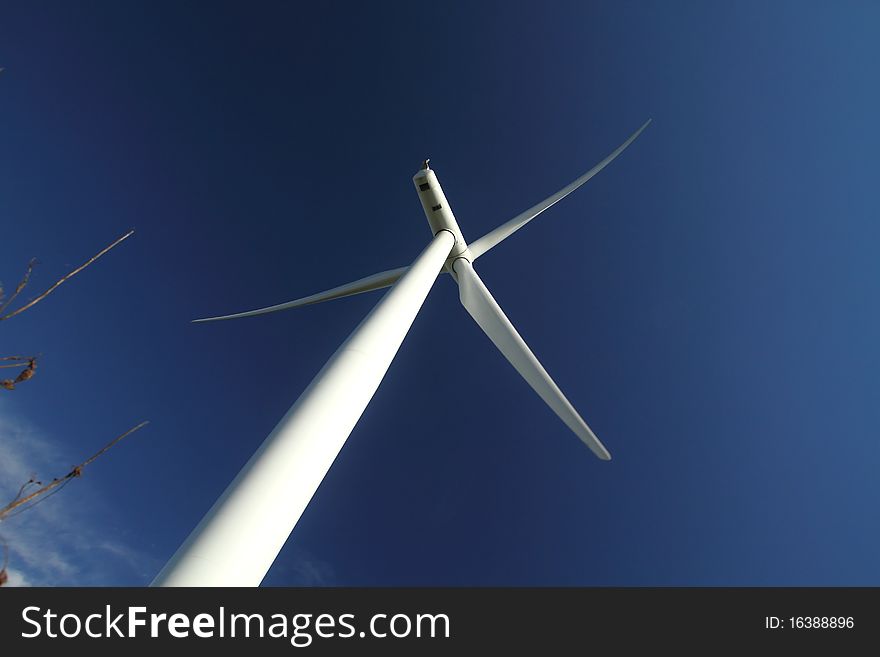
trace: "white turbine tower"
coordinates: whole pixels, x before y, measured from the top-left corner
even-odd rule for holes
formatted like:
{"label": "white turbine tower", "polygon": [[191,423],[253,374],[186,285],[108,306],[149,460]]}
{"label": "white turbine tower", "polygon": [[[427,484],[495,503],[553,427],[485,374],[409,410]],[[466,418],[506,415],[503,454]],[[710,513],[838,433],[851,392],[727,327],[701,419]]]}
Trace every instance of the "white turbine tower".
{"label": "white turbine tower", "polygon": [[465,241],[437,178],[427,159],[413,179],[434,237],[412,265],[382,272],[323,292],[278,305],[242,313],[198,320],[202,322],[245,317],[298,307],[378,289],[393,287],[336,351],[158,575],[152,586],[255,586],[259,585],[375,392],[440,271],[450,273],[459,285],[461,303],[510,363],[565,424],[601,459],[608,460],[611,456],[540,363],[503,312],[472,266],[474,261],[598,173],[630,145],[649,124],[650,119],[614,151],[574,182],[470,244]]}

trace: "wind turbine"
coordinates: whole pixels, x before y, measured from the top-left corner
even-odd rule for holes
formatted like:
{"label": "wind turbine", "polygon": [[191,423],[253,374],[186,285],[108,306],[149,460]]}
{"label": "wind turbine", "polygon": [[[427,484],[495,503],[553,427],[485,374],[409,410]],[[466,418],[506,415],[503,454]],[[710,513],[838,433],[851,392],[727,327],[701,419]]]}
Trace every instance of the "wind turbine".
{"label": "wind turbine", "polygon": [[650,123],[650,119],[607,157],[567,186],[473,242],[466,242],[428,159],[412,179],[434,237],[410,266],[384,271],[329,290],[273,306],[236,314],[194,320],[204,322],[253,316],[303,306],[384,288],[392,287],[327,362],[154,580],[152,586],[256,586],[260,584],[378,387],[439,273],[448,272],[458,284],[461,304],[511,364],[542,399],[599,459],[610,460],[609,452],[562,393],[503,312],[473,267],[473,262],[601,171],[633,142]]}

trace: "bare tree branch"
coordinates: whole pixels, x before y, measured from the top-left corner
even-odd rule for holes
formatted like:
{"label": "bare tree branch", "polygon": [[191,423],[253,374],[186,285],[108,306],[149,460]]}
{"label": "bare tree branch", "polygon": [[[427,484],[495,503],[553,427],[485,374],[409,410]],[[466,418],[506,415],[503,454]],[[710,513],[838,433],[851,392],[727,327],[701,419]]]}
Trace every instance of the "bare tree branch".
{"label": "bare tree branch", "polygon": [[[82,475],[82,470],[101,456],[123,439],[147,425],[150,421],[144,421],[116,437],[88,459],[72,468],[66,475],[42,486],[37,490],[23,497],[19,494],[13,501],[0,509],[0,522],[7,518],[17,509],[16,513],[26,509],[19,509],[25,504],[29,508],[42,497],[73,479]],[[21,488],[20,494],[27,485],[36,482],[32,479]]]}
{"label": "bare tree branch", "polygon": [[[2,314],[11,303],[26,286],[29,280],[31,274],[36,264],[38,264],[36,258],[32,258],[28,264],[25,274],[13,293],[0,307],[0,314]],[[2,294],[0,294],[0,298],[2,298]]]}
{"label": "bare tree branch", "polygon": [[26,381],[34,376],[37,365],[37,357],[29,357],[26,359],[23,357],[14,356],[0,358],[0,361],[6,360],[19,361],[28,361],[26,362],[14,362],[10,364],[0,365],[0,368],[21,367],[25,368],[17,375],[15,379],[4,379],[0,380],[0,387],[9,390],[14,390],[17,384]]}
{"label": "bare tree branch", "polygon": [[21,498],[25,491],[29,486],[36,485],[42,485],[42,482],[36,481],[35,477],[32,475],[30,479],[21,486],[18,492],[11,502],[14,502]]}
{"label": "bare tree branch", "polygon": [[[148,422],[144,421],[118,436],[85,461],[75,466],[63,477],[54,479],[45,485],[33,475],[19,489],[15,497],[0,510],[0,522],[27,510],[40,503],[60,491],[75,478],[82,476],[82,470],[126,437],[144,427]],[[62,284],[80,272],[133,234],[135,230],[131,230],[84,263],[58,280],[44,292],[17,309],[3,315],[27,285],[37,262],[34,258],[29,263],[25,273],[12,295],[4,301],[3,287],[0,285],[0,321],[6,320],[27,310],[45,298]],[[33,378],[37,365],[38,356],[0,356],[0,368],[22,368],[15,378],[0,380],[0,387],[13,391],[17,384]],[[3,556],[0,560],[0,587],[9,581],[7,568],[9,556],[8,546],[0,535],[0,546]]]}
{"label": "bare tree branch", "polygon": [[0,357],[0,361],[14,361],[9,364],[0,364],[0,368],[4,368],[23,367],[31,360],[37,358],[34,356],[8,356],[4,357]]}
{"label": "bare tree branch", "polygon": [[[80,266],[63,277],[41,294],[16,310],[4,315],[0,316],[0,321],[6,320],[19,314],[30,308],[53,292],[56,288],[87,267],[134,233],[134,229],[130,231],[112,243]],[[29,276],[33,267],[34,261],[32,260],[27,272],[22,282],[19,287],[10,299],[15,298],[27,282]],[[7,301],[0,310],[1,311],[5,309],[9,302]]]}

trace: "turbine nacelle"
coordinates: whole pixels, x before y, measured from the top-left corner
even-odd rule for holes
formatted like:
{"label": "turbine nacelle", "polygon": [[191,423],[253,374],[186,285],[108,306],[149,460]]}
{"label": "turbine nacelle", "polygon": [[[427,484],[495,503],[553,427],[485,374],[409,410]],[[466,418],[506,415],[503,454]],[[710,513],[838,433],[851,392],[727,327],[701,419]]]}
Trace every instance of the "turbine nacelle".
{"label": "turbine nacelle", "polygon": [[443,230],[447,230],[452,233],[455,239],[455,243],[445,264],[446,269],[451,272],[451,265],[458,258],[464,258],[472,262],[473,257],[470,251],[435,173],[429,166],[429,160],[425,160],[422,169],[417,172],[413,178],[414,184],[427,219],[434,235]]}

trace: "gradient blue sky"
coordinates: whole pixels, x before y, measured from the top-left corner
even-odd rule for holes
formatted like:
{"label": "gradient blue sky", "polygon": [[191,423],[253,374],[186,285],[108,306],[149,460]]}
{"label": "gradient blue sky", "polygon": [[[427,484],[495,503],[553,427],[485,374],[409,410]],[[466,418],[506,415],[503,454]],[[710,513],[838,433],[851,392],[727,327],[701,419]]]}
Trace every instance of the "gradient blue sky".
{"label": "gradient blue sky", "polygon": [[879,5],[867,2],[235,3],[7,3],[0,12],[0,278],[11,287],[32,255],[42,261],[29,290],[35,293],[132,226],[137,235],[30,312],[2,325],[2,353],[43,353],[37,378],[0,398],[0,438],[5,492],[34,470],[52,476],[142,418],[153,423],[32,514],[3,524],[18,582],[147,585],[337,346],[379,298],[374,294],[239,322],[191,326],[189,319],[277,303],[411,261],[431,236],[410,180],[423,158],[430,157],[466,237],[473,240],[589,169],[649,117],[655,121],[628,151],[592,181],[478,262],[479,273],[535,352],[615,457],[600,463],[529,390],[459,306],[454,282],[440,279],[375,397],[266,579],[274,585],[880,585],[880,347],[880,205],[876,191],[880,104],[877,80]]}

